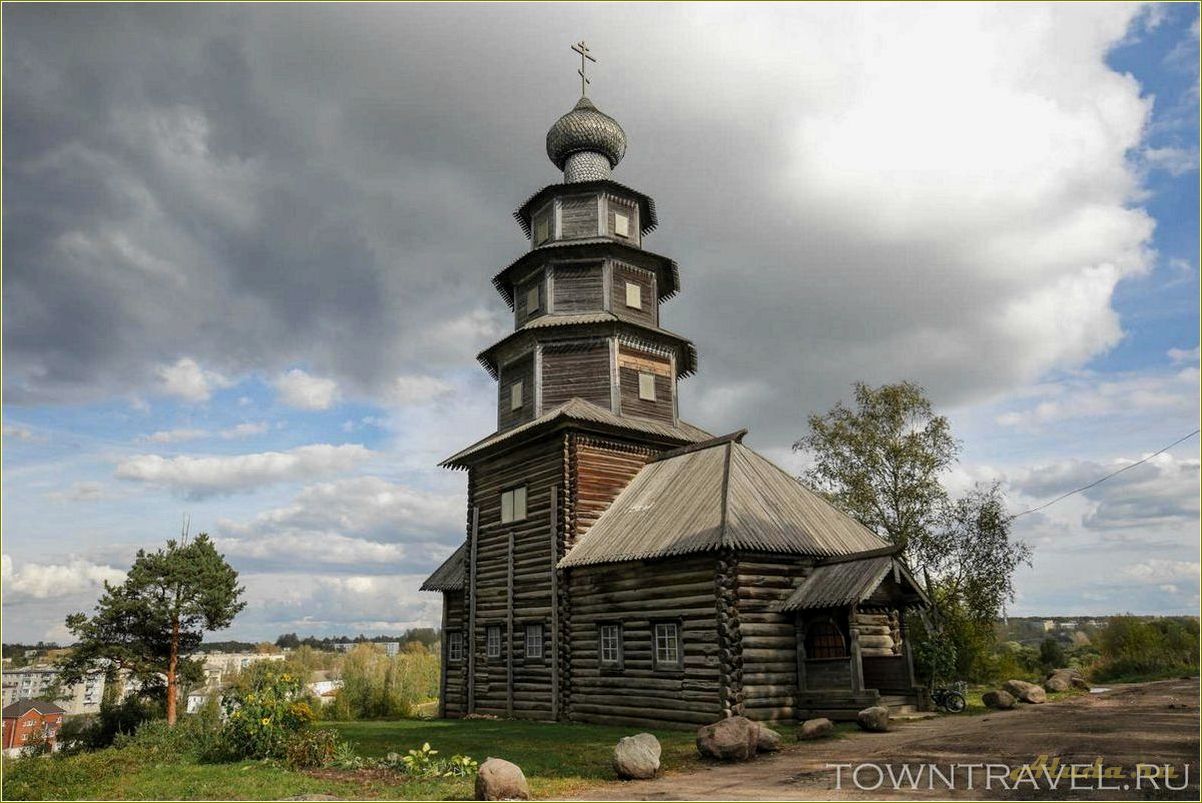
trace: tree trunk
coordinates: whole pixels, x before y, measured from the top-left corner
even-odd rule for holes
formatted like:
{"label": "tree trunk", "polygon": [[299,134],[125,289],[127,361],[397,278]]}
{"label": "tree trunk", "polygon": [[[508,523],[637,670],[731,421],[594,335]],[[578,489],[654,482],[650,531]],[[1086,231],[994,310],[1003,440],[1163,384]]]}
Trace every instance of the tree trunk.
{"label": "tree trunk", "polygon": [[179,619],[173,619],[172,626],[172,633],[170,646],[169,661],[166,674],[166,717],[168,726],[171,727],[175,725],[177,717],[177,682],[176,678],[178,658],[179,632]]}

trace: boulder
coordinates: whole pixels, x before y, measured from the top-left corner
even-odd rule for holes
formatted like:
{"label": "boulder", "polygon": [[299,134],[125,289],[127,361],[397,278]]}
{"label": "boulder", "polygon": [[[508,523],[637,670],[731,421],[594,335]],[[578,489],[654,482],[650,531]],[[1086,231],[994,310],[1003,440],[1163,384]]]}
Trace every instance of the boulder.
{"label": "boulder", "polygon": [[1071,676],[1062,674],[1055,674],[1045,680],[1042,687],[1049,692],[1063,692],[1067,691],[1071,688],[1072,682]]}
{"label": "boulder", "polygon": [[1091,690],[1091,686],[1084,677],[1076,676],[1071,679],[1071,685],[1075,688],[1083,690],[1087,692]]}
{"label": "boulder", "polygon": [[508,761],[490,757],[478,766],[475,784],[475,799],[488,801],[507,800],[530,800],[530,793],[528,783],[520,767]]}
{"label": "boulder", "polygon": [[830,720],[826,718],[815,718],[804,721],[798,731],[798,740],[813,740],[828,737],[833,733],[834,727],[834,723]]}
{"label": "boulder", "polygon": [[1016,705],[1016,699],[1012,694],[1005,690],[994,690],[986,692],[982,695],[982,700],[985,706],[989,708],[1003,710],[1013,709]]}
{"label": "boulder", "polygon": [[1018,700],[1029,703],[1042,703],[1046,702],[1046,693],[1043,688],[1035,684],[1019,680],[1008,680],[1003,685],[1003,689],[1011,694]]}
{"label": "boulder", "polygon": [[621,738],[614,749],[612,764],[616,774],[622,779],[646,779],[653,778],[660,768],[661,746],[656,737],[649,733],[640,733],[634,736]]}
{"label": "boulder", "polygon": [[781,735],[776,731],[761,724],[757,723],[757,752],[763,753],[780,751],[781,746]]}
{"label": "boulder", "polygon": [[751,759],[756,754],[759,738],[759,725],[744,717],[736,716],[724,719],[698,729],[696,739],[697,750],[701,756],[724,761],[741,761]]}
{"label": "boulder", "polygon": [[873,706],[862,710],[857,715],[857,722],[862,729],[872,732],[886,732],[889,728],[889,708],[882,706]]}

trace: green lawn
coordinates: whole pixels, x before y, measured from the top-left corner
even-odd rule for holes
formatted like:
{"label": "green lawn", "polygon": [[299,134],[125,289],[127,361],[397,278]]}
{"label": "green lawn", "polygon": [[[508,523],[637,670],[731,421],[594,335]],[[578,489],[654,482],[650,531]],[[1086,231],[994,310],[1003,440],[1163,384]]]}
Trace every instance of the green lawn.
{"label": "green lawn", "polygon": [[[203,764],[136,745],[75,756],[4,762],[3,799],[8,800],[53,799],[109,799],[120,800],[199,799],[240,800],[275,799],[305,794],[325,794],[348,798],[423,799],[471,799],[473,778],[414,780],[394,772],[377,770],[293,772],[273,762]],[[375,722],[322,723],[353,743],[361,756],[375,757],[419,747],[426,741],[443,756],[466,754],[480,761],[492,755],[521,765],[536,797],[562,796],[589,785],[614,778],[610,763],[612,748],[620,737],[638,732],[638,728],[627,728],[489,720],[402,720]],[[693,731],[654,731],[663,746],[662,767],[671,772],[697,763]],[[790,727],[781,730],[787,742],[794,740]]]}

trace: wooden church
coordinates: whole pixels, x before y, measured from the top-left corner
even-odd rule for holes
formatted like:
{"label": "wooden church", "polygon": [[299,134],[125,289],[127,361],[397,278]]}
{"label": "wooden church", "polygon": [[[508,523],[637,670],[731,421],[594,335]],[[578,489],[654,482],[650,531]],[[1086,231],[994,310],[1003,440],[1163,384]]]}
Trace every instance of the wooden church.
{"label": "wooden church", "polygon": [[466,541],[421,586],[444,595],[440,716],[481,715],[648,726],[694,726],[738,714],[761,720],[824,716],[847,719],[868,705],[913,706],[919,704],[905,614],[927,600],[890,545],[742,443],[743,431],[718,437],[678,418],[678,381],[696,371],[696,354],[692,342],[660,325],[660,304],[675,296],[681,283],[676,262],[643,247],[658,218],[653,199],[611,178],[628,145],[623,128],[583,96],[548,131],[545,150],[564,180],[535,192],[514,214],[531,247],[492,279],[514,314],[514,331],[478,356],[497,383],[497,431],[443,461],[444,466],[468,472]]}

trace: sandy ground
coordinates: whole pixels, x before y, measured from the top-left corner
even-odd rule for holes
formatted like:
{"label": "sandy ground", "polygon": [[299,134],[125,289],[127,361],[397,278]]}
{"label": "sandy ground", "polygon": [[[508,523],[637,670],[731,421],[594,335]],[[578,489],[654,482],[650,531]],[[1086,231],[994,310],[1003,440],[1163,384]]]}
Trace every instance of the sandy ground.
{"label": "sandy ground", "polygon": [[[611,783],[584,791],[579,800],[729,800],[1002,799],[1199,800],[1199,681],[1195,679],[1116,686],[1109,691],[979,716],[942,717],[896,724],[891,732],[880,734],[856,732],[846,737],[800,744],[744,764],[710,766],[646,781]],[[1176,777],[1153,779],[1146,768],[1136,783],[1136,764],[1172,765]],[[1067,764],[1087,765],[1099,760],[1105,769],[1102,779],[1081,769],[1073,781]],[[1044,755],[1048,765],[1059,757],[1060,767],[1025,773],[1019,768],[1035,763]],[[842,785],[836,788],[836,770],[828,764],[852,764],[842,771]],[[928,769],[932,763],[943,776],[951,776],[954,789]],[[984,764],[1005,765],[1010,770],[994,767],[989,779]],[[1126,776],[1104,775],[1117,769]]]}

